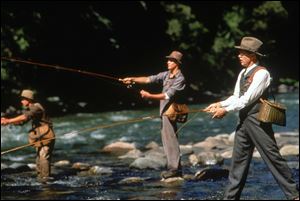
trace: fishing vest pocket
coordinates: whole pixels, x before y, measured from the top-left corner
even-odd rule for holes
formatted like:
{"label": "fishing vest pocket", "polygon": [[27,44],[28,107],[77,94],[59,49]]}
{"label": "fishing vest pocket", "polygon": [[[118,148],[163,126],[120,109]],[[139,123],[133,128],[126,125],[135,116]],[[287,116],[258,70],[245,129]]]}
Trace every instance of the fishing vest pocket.
{"label": "fishing vest pocket", "polygon": [[182,104],[172,103],[169,107],[164,114],[164,115],[168,116],[168,118],[172,121],[180,123],[185,123],[187,121],[188,115],[189,110],[187,105],[186,104]]}
{"label": "fishing vest pocket", "polygon": [[28,137],[29,143],[36,143],[31,146],[38,147],[39,147],[43,146],[48,145],[55,140],[51,139],[53,140],[46,140],[52,138],[55,136],[55,135],[52,128],[47,124],[45,124],[31,130]]}

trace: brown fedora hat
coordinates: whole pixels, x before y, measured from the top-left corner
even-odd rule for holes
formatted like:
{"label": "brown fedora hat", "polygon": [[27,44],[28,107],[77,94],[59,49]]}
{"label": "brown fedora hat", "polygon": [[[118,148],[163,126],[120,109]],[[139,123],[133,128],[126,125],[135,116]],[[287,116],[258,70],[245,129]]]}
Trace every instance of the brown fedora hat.
{"label": "brown fedora hat", "polygon": [[183,54],[181,52],[177,51],[172,51],[170,55],[165,57],[168,59],[174,59],[177,63],[182,64],[181,60],[183,56]]}
{"label": "brown fedora hat", "polygon": [[236,49],[245,50],[256,54],[260,56],[265,56],[265,55],[258,52],[259,49],[263,43],[263,42],[258,39],[254,37],[243,37],[239,46],[235,46]]}

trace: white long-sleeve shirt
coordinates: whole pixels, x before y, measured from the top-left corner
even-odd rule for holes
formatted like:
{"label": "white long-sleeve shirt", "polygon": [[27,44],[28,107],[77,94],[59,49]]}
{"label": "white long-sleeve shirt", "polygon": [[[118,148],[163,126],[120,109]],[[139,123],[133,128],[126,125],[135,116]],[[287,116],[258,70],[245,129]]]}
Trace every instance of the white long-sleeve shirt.
{"label": "white long-sleeve shirt", "polygon": [[241,77],[245,70],[245,75],[251,70],[259,64],[257,63],[256,63],[247,68],[244,69],[239,73],[237,81],[235,85],[234,94],[225,100],[220,102],[221,106],[225,108],[225,110],[229,112],[232,111],[238,111],[249,105],[255,101],[262,95],[266,88],[270,85],[271,79],[269,72],[267,70],[263,69],[258,70],[255,74],[253,78],[253,80],[248,89],[241,97],[239,97],[240,89],[240,81]]}

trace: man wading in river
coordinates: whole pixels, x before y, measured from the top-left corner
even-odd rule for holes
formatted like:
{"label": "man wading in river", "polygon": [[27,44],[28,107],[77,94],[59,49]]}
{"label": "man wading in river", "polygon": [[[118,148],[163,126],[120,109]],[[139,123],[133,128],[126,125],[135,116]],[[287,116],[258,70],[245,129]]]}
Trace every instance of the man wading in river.
{"label": "man wading in river", "polygon": [[129,77],[119,80],[126,84],[132,84],[136,83],[143,84],[148,84],[157,83],[163,85],[162,93],[156,94],[152,94],[142,89],[140,92],[141,97],[147,99],[160,100],[160,113],[162,120],[161,136],[165,154],[166,154],[167,160],[168,171],[163,171],[160,176],[164,179],[174,177],[182,176],[182,172],[180,158],[180,152],[178,138],[176,131],[177,131],[177,122],[182,122],[186,121],[187,116],[181,115],[174,115],[174,111],[178,113],[182,114],[184,109],[184,105],[178,103],[180,102],[179,98],[182,94],[185,88],[185,79],[183,75],[180,70],[181,61],[183,54],[177,51],[173,51],[169,56],[166,56],[167,60],[167,65],[168,71],[162,72],[158,74],[147,77]]}
{"label": "man wading in river", "polygon": [[50,177],[50,170],[51,170],[50,166],[52,153],[54,146],[55,141],[54,139],[46,141],[44,140],[55,137],[54,131],[53,133],[52,123],[46,114],[44,109],[41,104],[34,101],[34,96],[33,91],[29,90],[23,90],[21,94],[21,103],[26,109],[22,114],[14,118],[1,118],[1,125],[16,124],[22,124],[27,122],[31,120],[32,122],[32,128],[29,132],[29,143],[36,143],[32,145],[36,148],[37,153],[36,158],[36,168],[39,181],[47,181]]}
{"label": "man wading in river", "polygon": [[235,200],[240,199],[241,194],[246,182],[248,172],[254,149],[256,147],[274,177],[288,199],[299,200],[299,194],[297,187],[290,170],[286,162],[280,154],[274,135],[271,123],[265,123],[258,120],[257,117],[261,103],[260,98],[267,99],[267,90],[271,81],[270,75],[266,68],[259,65],[258,56],[264,56],[257,51],[263,43],[258,39],[253,37],[244,37],[241,41],[240,45],[235,47],[238,51],[238,58],[240,63],[243,68],[238,77],[234,90],[234,94],[227,99],[223,101],[211,104],[204,110],[213,114],[213,118],[223,118],[228,112],[239,111],[239,123],[236,129],[234,143],[232,158],[232,162],[229,177],[229,184],[224,197],[225,200]]}

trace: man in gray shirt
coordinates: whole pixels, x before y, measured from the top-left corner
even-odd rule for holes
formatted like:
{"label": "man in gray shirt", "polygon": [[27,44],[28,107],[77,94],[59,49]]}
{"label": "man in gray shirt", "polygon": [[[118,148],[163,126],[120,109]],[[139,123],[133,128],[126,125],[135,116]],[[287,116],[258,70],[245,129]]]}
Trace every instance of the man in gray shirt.
{"label": "man in gray shirt", "polygon": [[177,131],[177,126],[176,121],[171,120],[168,116],[164,115],[164,114],[172,104],[178,102],[180,96],[183,92],[185,88],[185,79],[183,75],[180,70],[181,60],[183,55],[178,51],[174,51],[168,56],[166,56],[167,62],[168,71],[162,72],[156,75],[145,77],[129,77],[119,80],[126,84],[132,84],[136,83],[143,84],[148,84],[153,83],[162,84],[163,88],[161,93],[157,94],[153,94],[143,90],[140,91],[141,97],[147,99],[160,100],[160,113],[162,120],[162,126],[161,131],[163,147],[167,158],[167,162],[168,170],[162,172],[161,177],[165,179],[167,178],[174,177],[182,176],[182,173],[180,161],[180,152],[178,138],[176,131]]}

